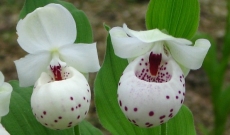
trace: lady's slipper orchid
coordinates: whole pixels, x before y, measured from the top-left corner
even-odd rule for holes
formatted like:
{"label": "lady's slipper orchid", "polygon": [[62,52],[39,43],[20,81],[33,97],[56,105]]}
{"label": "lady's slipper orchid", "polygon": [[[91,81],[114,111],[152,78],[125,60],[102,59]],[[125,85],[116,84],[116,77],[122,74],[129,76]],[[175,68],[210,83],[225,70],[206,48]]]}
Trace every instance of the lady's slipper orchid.
{"label": "lady's slipper orchid", "polygon": [[[1,71],[0,73],[0,120],[1,122],[1,117],[6,115],[9,111],[9,107],[10,101],[11,93],[13,89],[11,85],[8,83],[4,82],[4,77]],[[9,135],[9,134],[1,124],[0,122],[0,134],[3,135]]]}
{"label": "lady's slipper orchid", "polygon": [[197,69],[201,67],[204,58],[210,46],[210,41],[203,39],[198,39],[193,47],[191,42],[185,39],[173,37],[163,33],[157,29],[139,32],[128,29],[126,25],[122,27],[116,27],[110,30],[111,39],[114,48],[115,54],[122,58],[126,58],[131,61],[124,71],[120,79],[118,86],[118,102],[122,111],[132,124],[142,127],[154,127],[166,122],[176,115],[184,101],[185,91],[185,81],[184,77],[188,74],[189,69]]}
{"label": "lady's slipper orchid", "polygon": [[25,51],[29,53],[26,57],[20,59],[15,61],[16,67],[17,68],[20,85],[22,87],[30,86],[34,84],[41,74],[42,72],[47,70],[47,67],[51,67],[49,65],[54,56],[58,55],[61,60],[67,63],[68,66],[71,66],[83,73],[94,72],[98,71],[100,67],[97,55],[96,44],[85,44],[81,43],[75,44],[74,42],[77,36],[76,25],[74,19],[68,10],[62,6],[58,4],[51,4],[37,9],[31,13],[30,13],[23,19],[19,21],[16,28],[18,36],[18,43]]}
{"label": "lady's slipper orchid", "polygon": [[96,45],[95,43],[91,44],[84,44],[82,43],[74,44],[75,39],[77,34],[75,21],[69,11],[59,4],[51,4],[37,9],[18,22],[17,28],[18,38],[18,42],[22,48],[30,54],[23,58],[16,61],[15,62],[18,73],[20,84],[20,86],[29,86],[35,84],[31,100],[32,111],[39,122],[45,126],[56,130],[69,128],[76,125],[85,118],[89,108],[91,97],[90,89],[87,80],[83,74],[87,74],[89,72],[93,72],[98,71],[100,67],[97,54]]}

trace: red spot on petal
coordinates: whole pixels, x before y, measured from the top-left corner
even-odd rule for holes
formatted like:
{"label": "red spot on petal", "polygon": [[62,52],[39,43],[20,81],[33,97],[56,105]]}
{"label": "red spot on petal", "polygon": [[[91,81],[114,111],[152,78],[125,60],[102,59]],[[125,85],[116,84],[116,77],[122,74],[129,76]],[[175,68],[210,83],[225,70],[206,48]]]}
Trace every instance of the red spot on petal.
{"label": "red spot on petal", "polygon": [[53,73],[54,77],[55,77],[55,81],[58,81],[63,80],[61,74],[61,65],[60,64],[57,66],[51,66],[50,64],[50,68]]}
{"label": "red spot on petal", "polygon": [[153,110],[152,112],[151,110],[149,113],[149,116],[153,116],[154,114]]}
{"label": "red spot on petal", "polygon": [[61,115],[60,117],[59,115],[58,119],[62,119]]}
{"label": "red spot on petal", "polygon": [[119,101],[119,105],[122,106],[122,103],[120,99]]}
{"label": "red spot on petal", "polygon": [[164,119],[165,117],[165,115],[161,116],[160,115],[160,119]]}
{"label": "red spot on petal", "polygon": [[162,54],[154,54],[152,51],[149,56],[150,69],[149,67],[150,71],[150,73],[154,76],[156,76],[158,71],[158,68],[161,62],[162,58]]}
{"label": "red spot on petal", "polygon": [[132,109],[136,112],[137,112],[138,108],[136,108]]}
{"label": "red spot on petal", "polygon": [[46,115],[46,111],[43,111],[43,114]]}
{"label": "red spot on petal", "polygon": [[125,111],[128,111],[128,109],[125,105]]}

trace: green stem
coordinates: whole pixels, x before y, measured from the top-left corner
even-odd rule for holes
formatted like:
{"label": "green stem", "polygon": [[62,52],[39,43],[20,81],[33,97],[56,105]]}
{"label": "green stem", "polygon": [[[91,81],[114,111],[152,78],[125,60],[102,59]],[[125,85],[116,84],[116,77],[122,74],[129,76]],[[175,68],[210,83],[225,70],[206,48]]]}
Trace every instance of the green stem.
{"label": "green stem", "polygon": [[161,125],[161,135],[167,135],[167,123],[165,123]]}
{"label": "green stem", "polygon": [[79,126],[77,124],[74,128],[74,135],[81,135],[80,132]]}

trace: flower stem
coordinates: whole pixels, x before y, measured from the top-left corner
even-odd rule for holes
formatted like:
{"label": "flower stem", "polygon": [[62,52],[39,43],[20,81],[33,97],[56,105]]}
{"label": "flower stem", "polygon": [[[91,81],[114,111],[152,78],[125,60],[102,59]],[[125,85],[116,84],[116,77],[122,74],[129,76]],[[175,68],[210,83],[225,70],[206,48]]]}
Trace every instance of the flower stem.
{"label": "flower stem", "polygon": [[161,125],[161,135],[167,135],[167,123],[165,123]]}
{"label": "flower stem", "polygon": [[78,125],[77,124],[74,128],[74,135],[80,135],[80,130]]}

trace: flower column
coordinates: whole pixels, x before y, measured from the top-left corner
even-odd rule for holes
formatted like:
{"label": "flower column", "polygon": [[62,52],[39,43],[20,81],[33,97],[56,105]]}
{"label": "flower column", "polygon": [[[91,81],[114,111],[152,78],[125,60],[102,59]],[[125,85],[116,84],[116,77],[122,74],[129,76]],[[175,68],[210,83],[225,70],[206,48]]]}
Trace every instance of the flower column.
{"label": "flower column", "polygon": [[33,93],[31,99],[31,105],[36,119],[43,125],[52,129],[64,129],[72,127],[76,125],[84,119],[88,111],[91,97],[90,92],[90,88],[86,79],[89,72],[96,72],[100,69],[95,43],[87,44],[80,43],[76,44],[74,42],[77,34],[75,21],[69,11],[59,4],[50,4],[44,7],[38,8],[33,12],[29,14],[23,19],[19,21],[17,26],[18,42],[23,49],[29,53],[26,57],[20,59],[15,61],[16,66],[20,83],[20,86],[24,87],[34,85]]}

